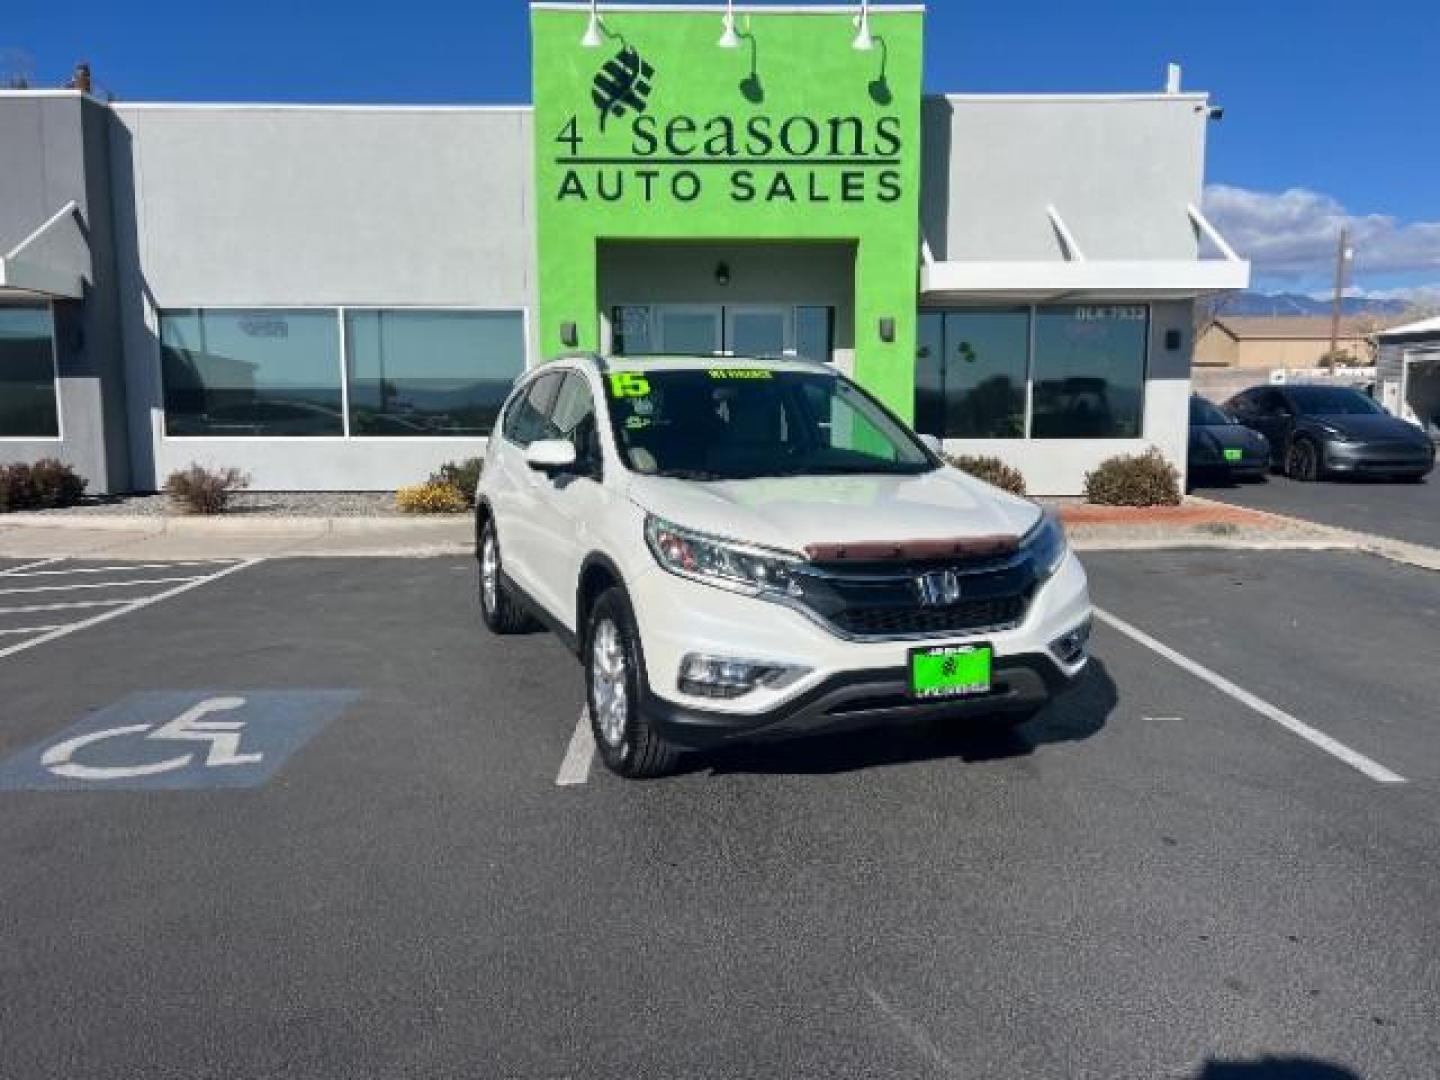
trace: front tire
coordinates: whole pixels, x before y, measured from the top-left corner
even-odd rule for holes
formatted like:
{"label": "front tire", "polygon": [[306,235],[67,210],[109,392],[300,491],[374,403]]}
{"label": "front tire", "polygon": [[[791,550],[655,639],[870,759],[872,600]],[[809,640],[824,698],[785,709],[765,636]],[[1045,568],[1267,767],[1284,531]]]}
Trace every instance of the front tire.
{"label": "front tire", "polygon": [[680,752],[657,733],[642,708],[642,676],[639,637],[628,601],[622,590],[613,587],[602,594],[592,607],[585,638],[585,665],[588,709],[593,736],[601,759],[613,773],[631,779],[656,777],[672,773]]}
{"label": "front tire", "polygon": [[1299,482],[1313,482],[1321,479],[1320,451],[1316,444],[1308,438],[1297,438],[1292,443],[1286,457],[1286,475]]}
{"label": "front tire", "polygon": [[504,580],[498,535],[493,518],[486,518],[480,530],[477,552],[479,564],[479,600],[483,622],[491,632],[501,635],[518,634],[534,628],[534,622],[513,597]]}

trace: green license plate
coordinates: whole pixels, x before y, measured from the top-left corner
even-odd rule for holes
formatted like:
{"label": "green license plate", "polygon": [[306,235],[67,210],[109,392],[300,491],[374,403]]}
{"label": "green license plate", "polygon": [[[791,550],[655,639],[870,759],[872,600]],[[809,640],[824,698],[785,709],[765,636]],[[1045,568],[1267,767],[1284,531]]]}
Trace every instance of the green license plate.
{"label": "green license plate", "polygon": [[990,692],[993,651],[989,645],[959,645],[912,649],[909,654],[910,691],[913,696],[928,699],[972,696]]}
{"label": "green license plate", "polygon": [[1223,452],[1226,463],[1237,463],[1243,460],[1243,450],[1236,448],[1225,448]]}

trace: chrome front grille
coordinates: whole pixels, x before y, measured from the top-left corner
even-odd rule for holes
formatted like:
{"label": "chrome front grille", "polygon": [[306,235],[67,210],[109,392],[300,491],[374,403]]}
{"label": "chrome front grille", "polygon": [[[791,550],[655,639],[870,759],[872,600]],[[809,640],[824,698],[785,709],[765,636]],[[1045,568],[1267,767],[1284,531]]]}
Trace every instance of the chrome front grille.
{"label": "chrome front grille", "polygon": [[[966,635],[1010,629],[1022,622],[1038,583],[1028,556],[1014,555],[1002,558],[970,563],[921,563],[867,567],[810,565],[796,574],[802,589],[803,605],[840,636],[864,639],[921,638]],[[933,601],[934,591],[919,587],[922,575],[953,572],[960,594],[948,603],[925,603],[927,593]]]}

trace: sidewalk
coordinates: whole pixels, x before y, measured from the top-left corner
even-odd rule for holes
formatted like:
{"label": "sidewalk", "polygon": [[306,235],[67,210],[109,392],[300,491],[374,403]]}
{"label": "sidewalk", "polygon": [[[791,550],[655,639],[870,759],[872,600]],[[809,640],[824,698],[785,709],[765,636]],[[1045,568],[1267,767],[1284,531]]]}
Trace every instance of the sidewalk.
{"label": "sidewalk", "polygon": [[0,557],[103,557],[108,559],[133,560],[278,556],[423,556],[469,554],[474,550],[473,520],[470,515],[403,518],[234,515],[210,517],[99,515],[62,517],[51,514],[15,513],[0,516]]}
{"label": "sidewalk", "polygon": [[[248,514],[202,517],[12,513],[0,516],[0,558],[80,557],[134,560],[247,557],[391,556],[412,557],[473,554],[473,522],[470,514],[435,517],[315,517]],[[1095,506],[1072,500],[1038,499],[1059,513],[1075,548],[1080,551],[1203,548],[1266,550],[1348,550],[1368,553],[1440,572],[1440,550],[1191,496],[1179,507],[1132,508]]]}

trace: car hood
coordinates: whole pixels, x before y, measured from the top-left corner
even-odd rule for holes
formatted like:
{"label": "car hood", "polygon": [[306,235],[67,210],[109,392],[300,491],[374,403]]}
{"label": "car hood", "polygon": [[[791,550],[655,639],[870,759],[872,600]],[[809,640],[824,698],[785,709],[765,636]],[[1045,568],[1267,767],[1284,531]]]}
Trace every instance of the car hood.
{"label": "car hood", "polygon": [[1192,425],[1191,430],[1191,440],[1208,439],[1212,444],[1225,448],[1251,449],[1260,447],[1265,442],[1262,435],[1242,425]]}
{"label": "car hood", "polygon": [[1307,415],[1305,419],[1320,426],[1334,429],[1357,440],[1376,439],[1392,439],[1412,441],[1418,444],[1427,441],[1427,436],[1420,428],[1389,415],[1373,414],[1338,414],[1334,415]]}
{"label": "car hood", "polygon": [[1009,495],[949,467],[918,475],[892,476],[862,475],[763,478],[705,482],[637,475],[630,485],[630,497],[640,507],[683,528],[766,547],[801,553],[810,545],[960,539],[1024,535],[1038,520],[1041,512],[1032,502]]}

